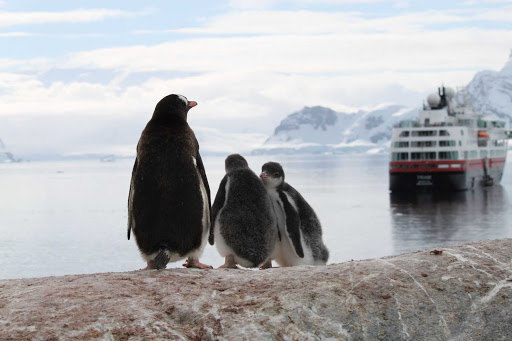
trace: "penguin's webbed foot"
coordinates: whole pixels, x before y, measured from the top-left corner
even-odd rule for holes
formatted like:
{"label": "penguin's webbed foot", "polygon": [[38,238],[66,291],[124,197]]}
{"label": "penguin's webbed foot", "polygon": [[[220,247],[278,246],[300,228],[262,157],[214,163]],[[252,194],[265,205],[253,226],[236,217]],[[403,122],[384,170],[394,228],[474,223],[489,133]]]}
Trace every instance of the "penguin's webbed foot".
{"label": "penguin's webbed foot", "polygon": [[234,256],[230,255],[225,257],[225,264],[219,267],[219,269],[222,268],[235,269],[239,269],[235,260]]}
{"label": "penguin's webbed foot", "polygon": [[237,264],[233,265],[223,264],[223,265],[218,268],[220,269],[240,269]]}
{"label": "penguin's webbed foot", "polygon": [[[149,270],[158,269],[158,266],[152,261],[148,261],[146,267],[140,270]],[[163,267],[166,268],[166,267],[167,266]]]}
{"label": "penguin's webbed foot", "polygon": [[184,267],[189,268],[208,269],[213,269],[213,267],[209,265],[204,264],[200,262],[198,261],[200,260],[188,258],[183,265]]}
{"label": "penguin's webbed foot", "polygon": [[262,270],[268,269],[271,268],[280,268],[278,267],[273,267],[272,265],[272,261],[270,260],[261,265],[259,269]]}

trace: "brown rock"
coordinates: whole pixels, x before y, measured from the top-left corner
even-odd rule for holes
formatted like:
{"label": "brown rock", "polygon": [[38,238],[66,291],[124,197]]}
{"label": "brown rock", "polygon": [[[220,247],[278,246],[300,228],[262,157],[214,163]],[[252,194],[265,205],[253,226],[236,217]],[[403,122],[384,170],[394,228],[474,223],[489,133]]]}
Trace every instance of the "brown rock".
{"label": "brown rock", "polygon": [[348,340],[512,340],[512,239],[471,243],[443,248],[442,257],[432,257],[429,250],[396,256],[317,267],[278,268],[261,271],[174,269],[27,279],[0,281],[0,340],[94,340],[207,340],[270,339],[310,340],[325,339]]}

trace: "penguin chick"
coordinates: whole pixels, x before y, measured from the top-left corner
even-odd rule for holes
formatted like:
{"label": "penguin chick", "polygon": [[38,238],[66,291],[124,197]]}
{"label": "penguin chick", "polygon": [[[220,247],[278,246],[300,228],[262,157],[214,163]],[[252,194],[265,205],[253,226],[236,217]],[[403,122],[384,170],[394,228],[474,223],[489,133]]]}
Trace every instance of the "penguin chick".
{"label": "penguin chick", "polygon": [[168,263],[189,257],[184,267],[211,268],[199,262],[199,257],[203,252],[210,226],[210,210],[211,204],[209,187],[197,140],[187,121],[188,111],[198,104],[193,101],[188,101],[185,96],[173,94],[162,98],[156,106],[152,117],[143,131],[137,146],[137,156],[133,168],[128,201],[128,240],[132,230],[142,256],[147,262],[147,269],[164,269]]}
{"label": "penguin chick", "polygon": [[[262,167],[262,172],[260,176],[271,198],[277,217],[279,233],[281,237],[277,244],[275,260],[282,266],[309,265],[325,265],[329,257],[329,252],[322,240],[322,230],[320,222],[312,208],[298,191],[290,185],[284,181],[285,177],[284,171],[281,165],[275,162],[267,162]],[[264,267],[268,267],[271,263]]]}
{"label": "penguin chick", "polygon": [[250,169],[246,160],[240,154],[234,154],[227,157],[225,161],[226,174],[222,180],[212,207],[212,221],[213,227],[210,231],[209,241],[211,245],[215,244],[220,255],[226,257],[226,263],[221,267],[235,268],[237,263],[245,267],[256,267],[271,259],[276,244],[277,226],[272,204],[265,188],[256,174]]}

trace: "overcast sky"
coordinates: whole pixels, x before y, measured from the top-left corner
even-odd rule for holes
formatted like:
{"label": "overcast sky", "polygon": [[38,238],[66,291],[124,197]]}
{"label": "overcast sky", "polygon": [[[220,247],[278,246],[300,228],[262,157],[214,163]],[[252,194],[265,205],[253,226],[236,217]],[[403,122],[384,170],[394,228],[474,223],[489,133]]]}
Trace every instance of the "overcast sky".
{"label": "overcast sky", "polygon": [[306,105],[323,105],[339,111],[348,111],[392,102],[411,106],[420,105],[423,97],[442,83],[456,87],[466,85],[479,70],[500,70],[507,60],[512,46],[512,0],[408,1],[295,0],[167,1],[54,1],[0,0],[0,137],[11,150],[24,155],[43,151],[64,153],[132,151],[143,127],[149,118],[158,100],[169,93],[180,93],[200,104],[190,112],[190,124],[208,145],[205,149],[214,150],[229,141],[240,141],[237,148],[250,148],[271,133],[282,118]]}

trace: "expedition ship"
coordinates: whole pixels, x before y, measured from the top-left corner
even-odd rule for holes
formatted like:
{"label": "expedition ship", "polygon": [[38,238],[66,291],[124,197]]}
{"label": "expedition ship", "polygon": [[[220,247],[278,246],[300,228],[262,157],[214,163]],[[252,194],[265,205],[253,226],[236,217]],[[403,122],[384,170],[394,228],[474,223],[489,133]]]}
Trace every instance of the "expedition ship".
{"label": "expedition ship", "polygon": [[[454,89],[442,87],[437,92],[428,96],[427,102],[419,113],[418,121],[402,121],[393,128],[390,150],[391,158],[389,165],[389,190],[394,191],[412,191],[431,190],[448,191],[465,190],[480,185],[489,186],[499,183],[503,174],[507,155],[508,139],[512,137],[512,132],[506,129],[506,122],[477,114],[471,108],[468,101],[464,98],[461,104],[456,103]],[[462,92],[458,98],[464,97]]]}

